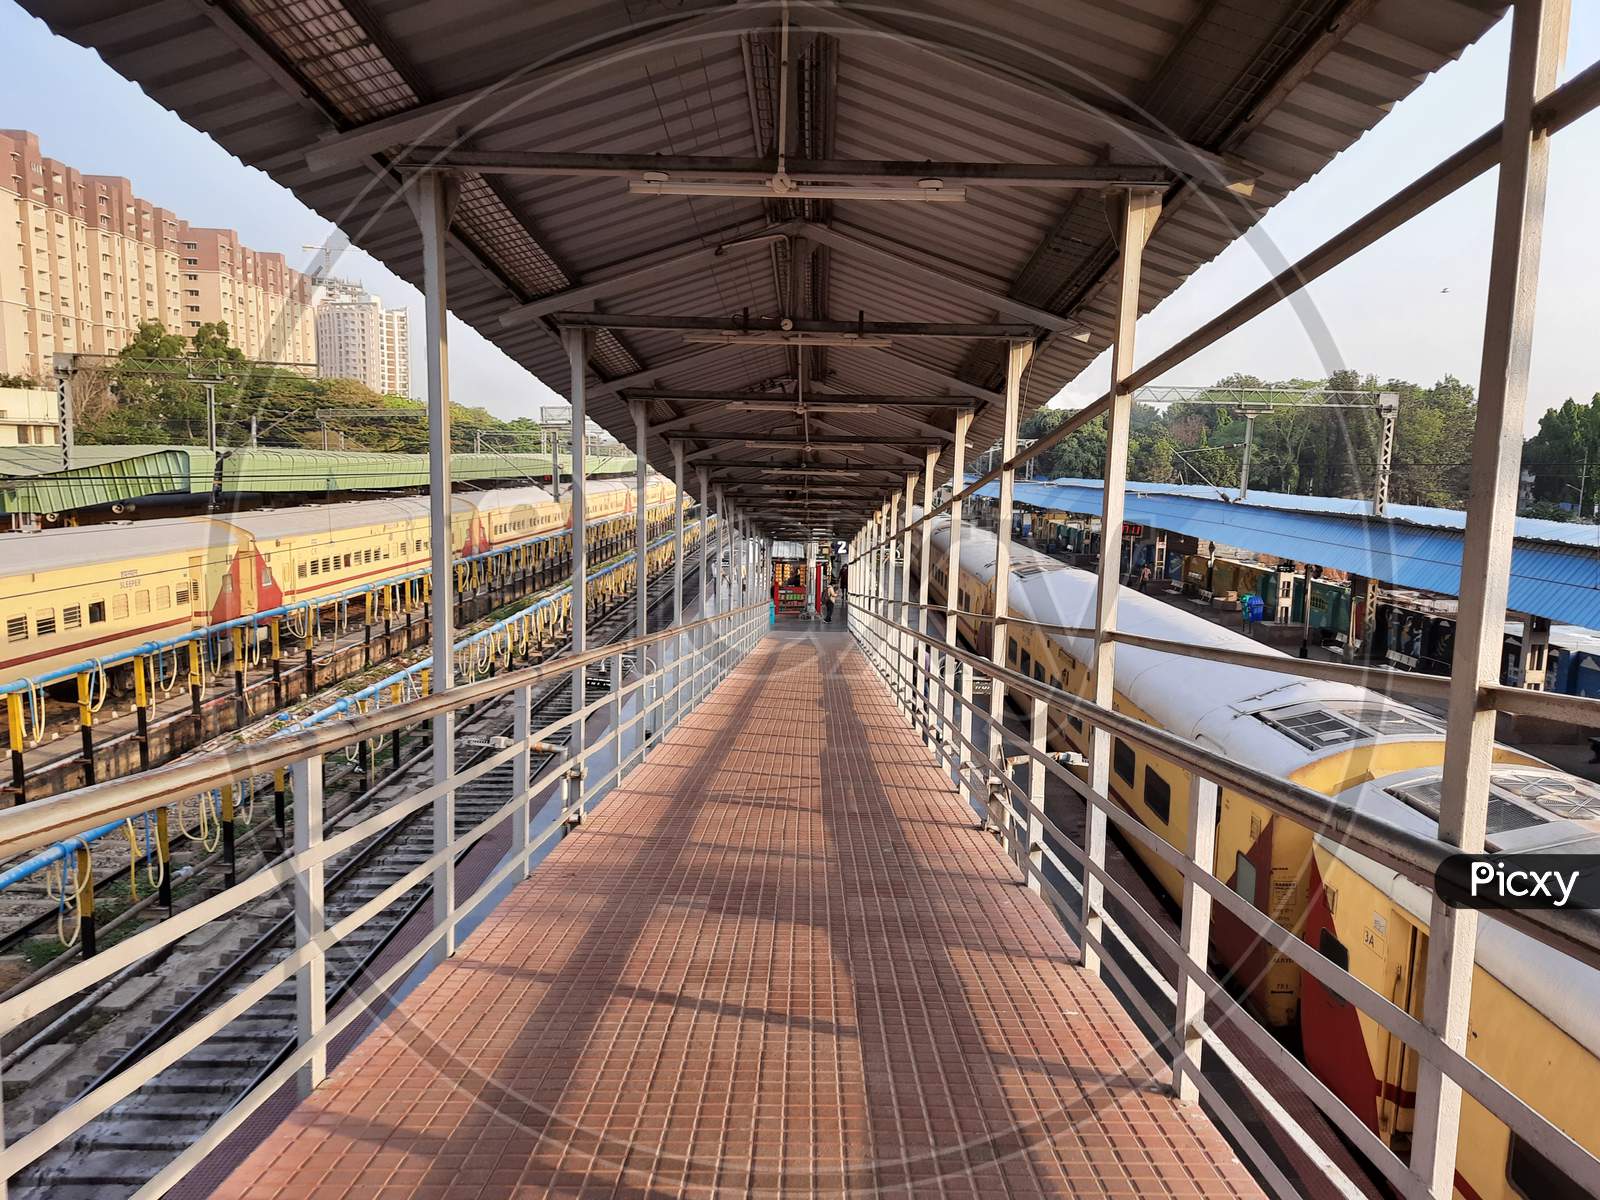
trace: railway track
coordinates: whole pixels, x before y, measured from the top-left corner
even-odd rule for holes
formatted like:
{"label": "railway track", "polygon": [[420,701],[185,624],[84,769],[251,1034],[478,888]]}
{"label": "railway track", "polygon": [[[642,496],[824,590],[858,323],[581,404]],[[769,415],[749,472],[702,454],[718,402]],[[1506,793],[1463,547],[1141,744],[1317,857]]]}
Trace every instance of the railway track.
{"label": "railway track", "polygon": [[[292,980],[274,990],[245,1014],[13,1179],[10,1194],[38,1200],[101,1200],[133,1194],[293,1051],[296,1033],[296,986]],[[103,1043],[96,1060],[74,1078],[59,1077],[46,1093],[25,1095],[22,1111],[7,1097],[7,1125],[18,1134],[14,1112],[28,1125],[120,1072],[246,987],[292,952],[293,944],[292,898],[287,889],[265,899],[204,941],[196,935],[175,947],[162,966],[163,976],[193,979],[153,1001],[144,1022],[121,1020],[115,1045],[93,1031],[88,1040]],[[377,838],[329,863],[325,910],[330,925],[362,906],[432,854],[432,813],[427,808]],[[404,938],[408,920],[432,895],[423,882],[334,948],[327,961],[330,1012],[394,940]],[[328,821],[328,836],[358,823],[386,804],[431,783],[431,754],[416,755]],[[507,694],[461,720],[457,733],[457,764],[463,768],[488,752],[494,737],[511,732],[515,699]],[[512,765],[508,763],[456,791],[457,830],[465,832],[499,810],[512,795]],[[590,648],[623,640],[633,630],[635,605],[631,595],[589,625]],[[532,703],[535,725],[570,711],[572,679],[565,676],[535,692]],[[569,734],[564,730],[546,740],[552,749],[531,756],[532,778],[560,756]],[[665,570],[649,586],[650,614],[670,600],[672,573]],[[585,681],[586,703],[609,693],[610,679],[593,668]],[[699,573],[685,566],[685,602],[692,599]]]}

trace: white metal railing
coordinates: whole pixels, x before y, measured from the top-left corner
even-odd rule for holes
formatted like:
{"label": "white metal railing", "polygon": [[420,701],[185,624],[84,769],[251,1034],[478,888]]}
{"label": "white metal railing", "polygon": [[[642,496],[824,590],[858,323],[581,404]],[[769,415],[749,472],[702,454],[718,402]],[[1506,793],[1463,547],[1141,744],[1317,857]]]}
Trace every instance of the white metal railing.
{"label": "white metal railing", "polygon": [[[955,786],[1002,841],[1027,884],[1047,897],[1090,961],[1106,971],[1149,1030],[1165,1030],[1173,1090],[1186,1099],[1200,1098],[1246,1153],[1260,1176],[1280,1197],[1301,1194],[1226,1098],[1200,1070],[1203,1054],[1222,1064],[1278,1129],[1341,1194],[1354,1198],[1365,1194],[1317,1144],[1206,1020],[1207,1005],[1313,1103],[1401,1197],[1424,1200],[1435,1195],[1424,1178],[1241,1005],[1208,966],[1212,908],[1217,905],[1258,938],[1431,1064],[1590,1194],[1600,1195],[1600,1162],[1529,1104],[1423,1024],[1255,906],[1217,875],[1214,859],[1217,804],[1223,789],[1331,837],[1432,892],[1435,870],[1458,848],[1352,810],[1300,785],[1264,773],[1110,708],[1102,707],[890,618],[919,604],[852,591],[848,625],[903,712],[935,752]],[[1177,849],[1075,773],[1047,744],[1053,715],[1072,716],[1091,728],[1134,744],[1190,776],[1188,844]],[[1057,779],[1131,841],[1182,876],[1182,925],[1177,939],[1105,869],[1104,848],[1069,839],[1044,811],[1045,777]],[[1483,912],[1589,965],[1600,965],[1600,916],[1591,912]],[[1005,728],[974,695],[974,681],[1007,694],[1025,711],[1025,732]],[[1126,917],[1114,915],[1085,881],[1095,881]],[[1145,996],[1153,988],[1173,1010],[1158,1014]],[[1011,616],[1005,624],[1037,624]],[[879,590],[868,571],[867,592]]]}
{"label": "white metal railing", "polygon": [[[428,696],[387,709],[167,766],[136,776],[0,812],[0,858],[10,857],[91,828],[285,768],[292,774],[293,854],[0,1003],[0,1036],[89,992],[104,981],[264,896],[292,889],[296,932],[293,952],[150,1053],[97,1086],[0,1150],[0,1197],[13,1177],[251,1009],[278,986],[297,981],[298,1036],[294,1052],[135,1194],[151,1198],[165,1193],[282,1086],[295,1079],[303,1095],[323,1080],[329,1043],[426,960],[443,957],[463,921],[504,886],[529,874],[532,858],[552,839],[580,825],[585,812],[645,756],[649,743],[675,725],[751,650],[767,628],[768,605],[762,602]],[[329,754],[507,698],[510,702],[511,736],[445,780],[407,795],[348,828],[326,832],[322,767]],[[440,801],[507,764],[512,764],[512,792],[503,804],[468,830],[435,835],[433,853],[347,916],[326,924],[324,877],[329,862],[431,807],[437,816]],[[451,902],[420,941],[333,1014],[327,1013],[326,959],[333,949],[420,884],[444,878]],[[531,712],[535,691],[592,666],[605,666],[611,686],[607,693],[534,728]],[[509,828],[510,849],[471,896],[457,898],[453,882],[456,862],[465,851],[503,828]],[[533,831],[530,816],[560,801],[546,828]],[[536,776],[531,761],[534,754],[555,756]],[[550,740],[565,731],[585,733],[561,747]],[[598,757],[610,764],[590,779],[589,763]],[[625,680],[624,659],[646,668]]]}

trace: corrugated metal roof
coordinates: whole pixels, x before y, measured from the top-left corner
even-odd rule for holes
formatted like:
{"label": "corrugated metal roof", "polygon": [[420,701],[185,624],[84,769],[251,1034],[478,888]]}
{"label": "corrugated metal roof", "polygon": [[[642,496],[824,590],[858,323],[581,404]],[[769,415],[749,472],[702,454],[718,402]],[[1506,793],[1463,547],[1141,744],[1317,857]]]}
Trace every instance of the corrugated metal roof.
{"label": "corrugated metal roof", "polygon": [[[1458,596],[1463,539],[1460,522],[1449,523],[1450,511],[1403,506],[1410,513],[1435,515],[1433,520],[1409,516],[1381,519],[1361,514],[1358,501],[1328,501],[1302,497],[1271,496],[1281,503],[1259,502],[1254,492],[1244,504],[1215,494],[1217,490],[1133,483],[1127,490],[1125,520],[1295,560],[1310,562],[1394,584]],[[1520,520],[1512,556],[1508,607],[1587,628],[1600,628],[1600,543],[1583,534],[1576,540],[1556,542],[1544,537],[1546,525],[1562,530],[1569,528],[1552,522],[1530,522],[1531,536],[1524,536]],[[1063,480],[1016,484],[1015,500],[1042,509],[1093,515],[1102,511],[1101,486],[1097,480]],[[998,484],[990,483],[977,494],[990,497],[998,495]],[[1314,501],[1300,506],[1288,502]]]}
{"label": "corrugated metal roof", "polygon": [[[0,489],[0,513],[55,513],[166,494],[210,492],[215,484],[223,496],[242,493],[302,493],[377,490],[426,487],[429,481],[429,456],[418,454],[247,448],[222,452],[219,475],[216,452],[192,447],[93,446],[73,453],[84,465],[59,471],[60,448],[47,446],[48,456],[0,454],[0,473],[15,470],[16,481]],[[520,481],[551,476],[551,457],[547,454],[487,452],[452,454],[451,475],[456,482]],[[591,476],[632,476],[636,461],[631,451],[609,456],[589,455],[586,471]],[[570,473],[570,454],[556,455],[561,472]]]}
{"label": "corrugated metal roof", "polygon": [[[1097,0],[997,1],[976,10],[962,0],[933,0],[906,8],[844,3],[814,6],[796,1],[791,153],[820,157],[1080,164],[1177,162],[1172,139],[1258,168],[1249,199],[1199,179],[1173,185],[1146,255],[1141,308],[1152,307],[1497,20],[1504,0],[1382,0],[1353,20],[1341,0],[1149,0],[1112,7]],[[244,0],[230,5],[128,0],[22,0],[58,32],[83,44],[248,164],[260,167],[405,279],[422,284],[420,239],[386,148],[354,166],[313,170],[304,156],[322,137],[460,96],[419,141],[455,136],[470,150],[764,156],[775,149],[778,6],[690,0],[668,5],[586,0],[554,5],[398,0]],[[720,198],[671,199],[630,196],[625,178],[467,175],[448,250],[451,309],[557,391],[568,392],[567,359],[550,319],[501,324],[516,305],[687,247],[712,245],[800,216],[1087,326],[1082,341],[1060,332],[1044,337],[1027,378],[1025,409],[1047,402],[1109,343],[1115,246],[1098,192],[1027,187],[970,189],[967,203],[922,205]],[[633,439],[624,385],[747,391],[795,376],[794,351],[692,347],[676,334],[629,332],[597,338],[590,415],[620,437]],[[998,436],[1002,354],[994,343],[919,341],[888,352],[832,348],[806,351],[813,381],[840,391],[979,393],[971,443],[985,447]],[[996,307],[865,260],[861,252],[813,245],[797,287],[801,317],[990,322]],[[739,253],[600,301],[601,311],[772,316],[786,312],[796,253],[782,246]],[[883,446],[815,452],[824,461],[909,465]],[[653,436],[646,453],[657,470],[671,471],[671,444]],[[517,91],[517,80],[575,65],[539,91]],[[739,447],[731,458],[786,461],[793,453]],[[951,428],[949,409],[919,411],[918,420]],[[906,422],[883,412],[870,423],[886,436]],[[672,401],[650,402],[655,421],[683,414]],[[770,431],[801,429],[776,413],[760,424]]]}

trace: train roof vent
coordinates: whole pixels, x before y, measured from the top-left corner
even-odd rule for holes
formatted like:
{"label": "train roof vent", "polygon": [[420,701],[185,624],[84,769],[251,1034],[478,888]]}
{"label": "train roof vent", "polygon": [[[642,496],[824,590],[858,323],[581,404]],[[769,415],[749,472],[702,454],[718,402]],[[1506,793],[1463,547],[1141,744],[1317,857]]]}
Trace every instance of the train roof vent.
{"label": "train roof vent", "polygon": [[1357,704],[1334,706],[1333,711],[1377,737],[1434,737],[1443,733],[1443,726],[1419,711],[1404,706],[1370,702]]}
{"label": "train roof vent", "polygon": [[1283,733],[1308,749],[1319,749],[1352,743],[1367,739],[1374,735],[1321,705],[1303,703],[1259,711],[1254,714],[1260,720]]}
{"label": "train roof vent", "polygon": [[1491,795],[1488,804],[1486,828],[1486,834],[1490,836],[1538,826],[1548,823],[1548,818],[1508,799]]}
{"label": "train roof vent", "polygon": [[1553,819],[1583,821],[1600,821],[1600,786],[1587,780],[1560,772],[1535,768],[1503,768],[1493,771],[1491,779],[1494,791],[1516,799],[1549,815]]}
{"label": "train roof vent", "polygon": [[[1600,787],[1586,780],[1547,769],[1512,767],[1493,770],[1487,811],[1486,832],[1490,837],[1548,824],[1553,820],[1600,821]],[[1389,789],[1393,795],[1430,816],[1437,817],[1441,803],[1442,778],[1436,775],[1405,783]]]}
{"label": "train roof vent", "polygon": [[1068,569],[1065,564],[1054,562],[1048,563],[1033,563],[1013,568],[1012,575],[1020,579],[1026,579],[1050,572]]}

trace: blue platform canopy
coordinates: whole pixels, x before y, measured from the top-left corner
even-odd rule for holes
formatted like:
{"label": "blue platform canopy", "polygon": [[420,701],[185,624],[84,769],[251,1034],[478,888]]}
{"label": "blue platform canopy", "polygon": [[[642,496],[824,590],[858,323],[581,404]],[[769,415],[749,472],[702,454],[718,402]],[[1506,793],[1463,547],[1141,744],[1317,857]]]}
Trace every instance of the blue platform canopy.
{"label": "blue platform canopy", "polygon": [[[1455,510],[1391,504],[1387,518],[1373,517],[1366,501],[1253,492],[1241,503],[1236,490],[1197,485],[1131,483],[1127,488],[1126,520],[1284,558],[1313,563],[1407,587],[1458,596],[1465,514]],[[1513,551],[1508,607],[1585,628],[1600,628],[1600,527],[1519,518]],[[1101,484],[1098,480],[1061,479],[1016,483],[1015,501],[1035,508],[1093,516],[1101,512]],[[992,482],[979,490],[979,496],[997,497],[998,485]]]}

